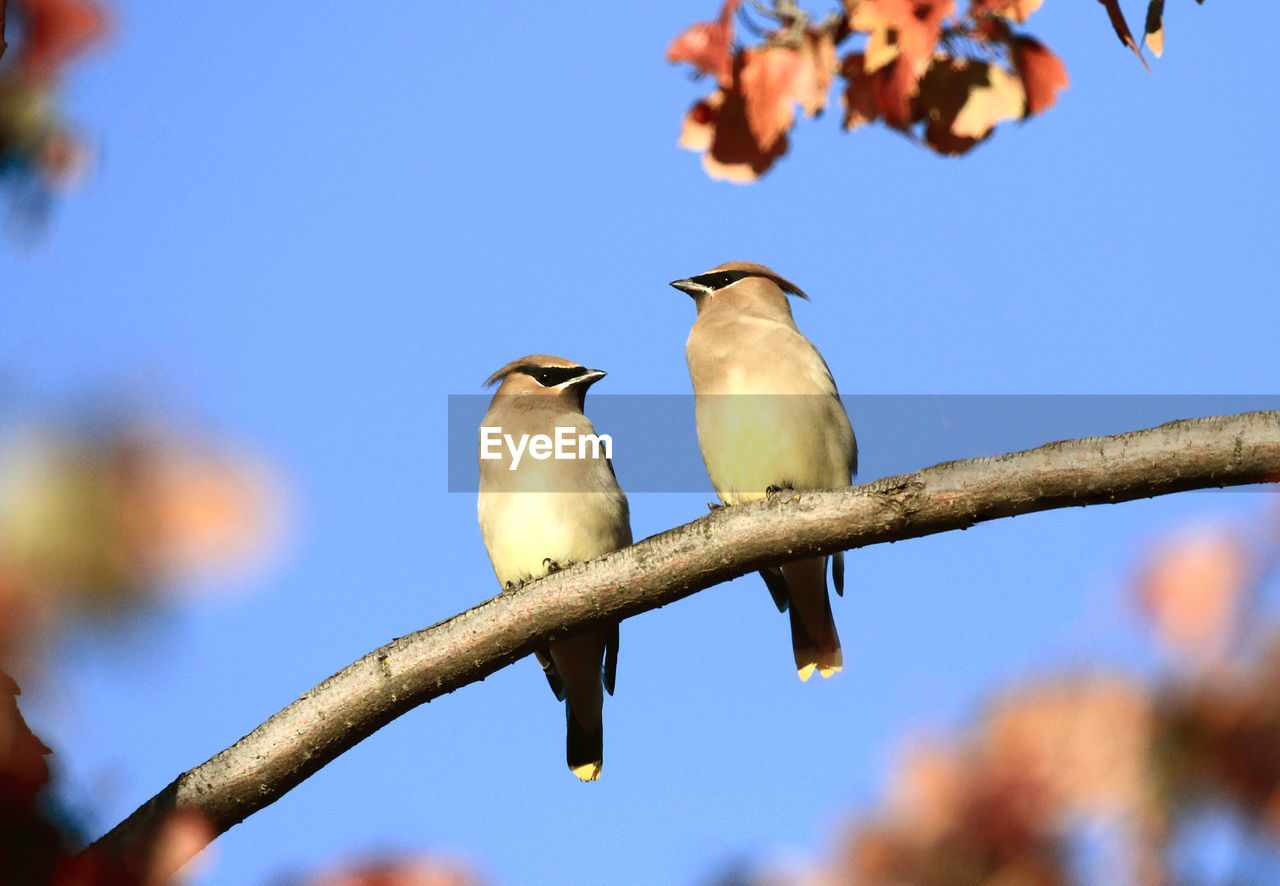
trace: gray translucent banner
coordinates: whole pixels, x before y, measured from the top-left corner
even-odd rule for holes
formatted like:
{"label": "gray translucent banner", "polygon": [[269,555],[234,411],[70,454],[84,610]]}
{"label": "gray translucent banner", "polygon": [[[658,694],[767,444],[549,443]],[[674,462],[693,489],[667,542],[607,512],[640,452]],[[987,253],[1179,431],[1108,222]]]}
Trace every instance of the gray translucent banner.
{"label": "gray translucent banner", "polygon": [[[1116,434],[1155,426],[1172,420],[1280,408],[1280,395],[847,395],[842,398],[858,440],[859,468],[855,484],[886,476],[908,473],[946,461],[1006,453],[1065,439]],[[688,492],[712,494],[698,446],[693,395],[616,395],[588,394],[585,410],[598,435],[608,435],[612,442],[612,461],[620,484],[626,492]],[[478,492],[480,429],[491,401],[489,393],[448,397],[448,491]],[[757,400],[760,411],[775,410],[779,398],[745,397],[734,399]],[[507,444],[490,432],[490,454]],[[524,464],[532,462],[526,449]]]}

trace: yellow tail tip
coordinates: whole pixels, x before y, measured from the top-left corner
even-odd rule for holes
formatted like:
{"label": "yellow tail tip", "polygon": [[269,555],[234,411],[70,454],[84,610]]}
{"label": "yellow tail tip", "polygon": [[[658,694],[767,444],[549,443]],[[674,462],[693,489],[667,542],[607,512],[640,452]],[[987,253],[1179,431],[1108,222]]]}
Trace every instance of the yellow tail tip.
{"label": "yellow tail tip", "polygon": [[584,782],[594,781],[599,779],[602,769],[602,762],[593,762],[595,763],[584,764],[577,767],[570,767],[574,775]]}
{"label": "yellow tail tip", "polygon": [[807,682],[816,670],[824,679],[832,676],[833,674],[842,670],[842,664],[826,664],[810,663],[798,668],[798,674],[802,682]]}

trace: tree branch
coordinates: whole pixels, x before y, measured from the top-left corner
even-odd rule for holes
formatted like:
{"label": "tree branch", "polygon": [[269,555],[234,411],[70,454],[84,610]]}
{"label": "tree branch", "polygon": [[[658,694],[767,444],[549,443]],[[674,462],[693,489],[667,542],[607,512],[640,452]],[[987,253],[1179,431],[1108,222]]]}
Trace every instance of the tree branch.
{"label": "tree branch", "polygon": [[1116,436],[1071,440],[1000,456],[953,462],[843,490],[791,492],[747,505],[725,508],[621,550],[507,592],[434,626],[391,641],[318,685],[232,746],[178,778],[99,841],[97,847],[129,858],[144,851],[162,818],[175,807],[200,810],[219,834],[267,805],[382,726],[420,704],[481,679],[558,637],[602,620],[625,618],[669,603],[768,564],[968,527],[987,520],[1069,506],[1116,502],[1194,489],[1280,480],[1280,410],[1180,421]]}

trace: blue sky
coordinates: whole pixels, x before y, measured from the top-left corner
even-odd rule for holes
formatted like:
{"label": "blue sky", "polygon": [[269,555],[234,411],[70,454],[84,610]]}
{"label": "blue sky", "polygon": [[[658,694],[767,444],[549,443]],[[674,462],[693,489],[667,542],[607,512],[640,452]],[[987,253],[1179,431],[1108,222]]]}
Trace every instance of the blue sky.
{"label": "blue sky", "polygon": [[[143,389],[152,403],[255,447],[279,465],[293,493],[291,539],[271,569],[233,596],[200,595],[122,631],[65,642],[53,682],[24,694],[24,708],[65,772],[65,795],[100,830],[367,650],[480,602],[498,590],[478,533],[473,495],[447,492],[447,396],[474,393],[492,370],[530,351],[560,354],[611,373],[591,394],[688,394],[683,348],[694,308],[666,283],[735,258],[766,262],[812,295],[794,310],[846,394],[1275,394],[1280,185],[1274,160],[1280,95],[1269,45],[1280,24],[1275,5],[1168,4],[1166,54],[1150,77],[1112,35],[1101,5],[1049,0],[1027,25],[1066,60],[1073,83],[1050,113],[997,134],[965,159],[939,159],[880,129],[841,134],[837,110],[796,127],[790,156],[751,188],[712,182],[675,142],[682,112],[709,88],[662,61],[667,41],[690,23],[715,16],[715,3],[507,4],[122,3],[111,49],[90,58],[68,86],[68,103],[102,155],[87,188],[59,205],[45,243],[0,251],[0,366],[20,404],[63,402],[106,390]],[[563,767],[563,715],[531,660],[406,715],[216,842],[200,884],[266,883],[356,854],[392,849],[442,851],[471,860],[498,884],[696,884],[733,859],[823,851],[847,814],[876,798],[903,736],[955,726],[994,687],[1025,673],[1099,659],[1148,666],[1124,592],[1142,544],[1189,519],[1262,520],[1268,501],[1243,493],[1203,494],[1032,516],[850,554],[846,596],[834,604],[847,662],[839,678],[800,685],[790,662],[786,622],[751,576],[623,624],[617,694],[606,702],[606,764],[601,782],[582,786]],[[642,538],[705,513],[706,490],[631,496],[634,534]],[[861,439],[867,463],[902,445],[888,428]],[[688,459],[697,442],[687,433],[669,444]],[[1137,27],[1145,4],[1125,3]]]}

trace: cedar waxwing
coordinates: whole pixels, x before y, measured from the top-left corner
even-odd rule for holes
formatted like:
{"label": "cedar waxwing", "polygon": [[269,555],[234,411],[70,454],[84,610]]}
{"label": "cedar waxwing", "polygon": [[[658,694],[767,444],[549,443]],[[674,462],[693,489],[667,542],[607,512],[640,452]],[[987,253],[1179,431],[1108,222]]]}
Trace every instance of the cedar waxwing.
{"label": "cedar waxwing", "polygon": [[[732,261],[701,275],[670,283],[695,298],[697,317],[687,342],[686,354],[695,396],[698,441],[711,482],[724,505],[749,502],[777,490],[838,488],[851,485],[857,454],[855,437],[832,376],[819,351],[797,330],[786,294],[808,298],[799,288],[760,264]],[[789,610],[794,656],[800,679],[807,680],[816,668],[825,678],[842,668],[842,656],[826,585],[826,556],[771,567],[760,571],[779,611]],[[843,557],[834,555],[832,573],[837,593],[843,592]]]}
{"label": "cedar waxwing", "polygon": [[[587,389],[606,374],[555,356],[533,355],[509,363],[486,380],[486,386],[501,381],[481,427],[478,515],[483,539],[499,582],[507,589],[632,543],[627,499],[618,484],[606,450],[582,410]],[[620,626],[615,622],[554,641],[536,654],[555,695],[566,703],[568,766],[583,782],[598,779],[602,766],[602,688],[613,694]],[[538,444],[542,434],[552,443]]]}

